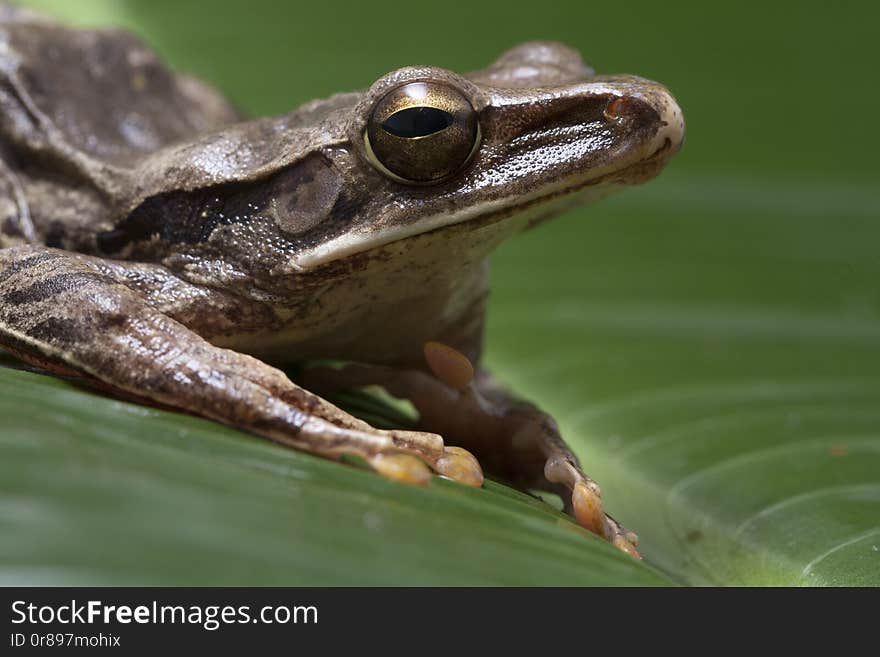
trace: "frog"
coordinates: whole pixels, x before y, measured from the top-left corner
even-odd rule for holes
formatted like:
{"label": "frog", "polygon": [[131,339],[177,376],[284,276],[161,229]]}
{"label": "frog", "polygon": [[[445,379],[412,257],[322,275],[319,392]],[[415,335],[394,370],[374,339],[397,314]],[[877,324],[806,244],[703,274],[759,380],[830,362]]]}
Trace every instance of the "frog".
{"label": "frog", "polygon": [[[34,369],[75,379],[118,398],[207,418],[301,451],[338,461],[355,461],[395,482],[427,486],[437,475],[467,486],[482,487],[485,473],[522,490],[557,494],[576,523],[638,559],[638,537],[604,511],[599,484],[589,477],[550,414],[512,392],[483,366],[490,254],[506,240],[566,211],[655,178],[683,144],[684,122],[680,106],[664,85],[635,75],[598,75],[573,48],[555,41],[527,42],[513,47],[484,68],[463,75],[437,66],[405,66],[381,76],[364,90],[338,93],[273,117],[248,117],[212,85],[167,66],[155,51],[131,32],[114,28],[73,28],[27,9],[2,7],[0,22],[0,347]],[[411,405],[417,417],[413,426],[377,428],[327,400],[340,391],[374,386]]]}

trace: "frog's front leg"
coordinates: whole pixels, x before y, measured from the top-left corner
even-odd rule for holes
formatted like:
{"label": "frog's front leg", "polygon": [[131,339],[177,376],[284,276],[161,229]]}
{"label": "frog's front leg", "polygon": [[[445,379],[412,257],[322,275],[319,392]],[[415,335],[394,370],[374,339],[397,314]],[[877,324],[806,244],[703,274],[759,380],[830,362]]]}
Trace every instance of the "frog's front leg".
{"label": "frog's front leg", "polygon": [[[190,412],[252,432],[290,446],[332,458],[352,453],[361,457],[383,476],[414,483],[425,483],[430,475],[429,469],[471,485],[481,485],[483,476],[475,459],[461,448],[446,448],[440,436],[428,433],[377,430],[291,382],[282,372],[250,356],[214,346],[171,316],[194,316],[199,308],[232,310],[235,298],[215,291],[198,288],[175,278],[162,267],[98,259],[41,247],[18,247],[0,250],[0,345],[24,360],[53,371],[78,374],[117,394]],[[153,286],[164,286],[162,294],[151,295]]]}
{"label": "frog's front leg", "polygon": [[301,382],[324,395],[345,387],[380,385],[394,396],[411,401],[419,414],[419,429],[439,433],[449,442],[461,445],[475,454],[486,471],[522,488],[546,490],[560,494],[568,510],[582,526],[603,537],[625,552],[638,558],[637,537],[602,511],[599,486],[584,473],[577,458],[563,440],[554,419],[531,404],[515,398],[483,370],[469,377],[470,365],[462,355],[447,347],[435,345],[429,359],[437,376],[420,371],[354,364],[340,368],[314,367],[303,371]]}

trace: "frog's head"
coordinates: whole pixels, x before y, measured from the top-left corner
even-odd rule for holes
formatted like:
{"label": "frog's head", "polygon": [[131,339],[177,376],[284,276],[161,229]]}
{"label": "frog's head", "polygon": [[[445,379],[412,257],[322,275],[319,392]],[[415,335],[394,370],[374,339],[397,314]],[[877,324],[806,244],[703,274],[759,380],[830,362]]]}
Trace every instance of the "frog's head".
{"label": "frog's head", "polygon": [[401,261],[401,248],[423,263],[463,257],[464,246],[474,262],[509,235],[570,207],[595,200],[622,186],[644,182],[657,174],[682,143],[684,127],[681,111],[669,92],[660,84],[635,76],[595,76],[575,51],[556,43],[530,43],[511,50],[486,69],[465,76],[434,67],[406,67],[383,76],[365,92],[341,94],[307,104],[286,115],[231,125],[155,152],[134,170],[122,203],[124,220],[99,238],[99,249],[113,255],[140,239],[147,250],[156,234],[171,242],[192,244],[204,261],[213,253],[250,269],[264,268],[270,277],[301,274],[369,251],[373,262]]}
{"label": "frog's head", "polygon": [[320,167],[319,174],[331,178],[346,195],[344,221],[335,221],[335,235],[326,233],[294,257],[295,269],[307,269],[410,237],[454,226],[502,224],[509,233],[576,205],[600,198],[619,187],[651,180],[680,147],[685,133],[682,113],[673,96],[660,84],[635,76],[595,76],[574,50],[555,43],[530,43],[512,49],[485,70],[464,76],[439,68],[409,67],[395,71],[376,81],[351,110],[344,156],[329,156],[334,174]]}

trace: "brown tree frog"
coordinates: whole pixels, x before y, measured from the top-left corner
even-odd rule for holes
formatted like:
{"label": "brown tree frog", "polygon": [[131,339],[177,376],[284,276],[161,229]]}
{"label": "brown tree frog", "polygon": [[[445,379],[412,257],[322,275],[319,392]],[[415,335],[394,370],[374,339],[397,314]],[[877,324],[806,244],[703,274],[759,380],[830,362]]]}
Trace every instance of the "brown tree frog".
{"label": "brown tree frog", "polygon": [[[486,69],[464,75],[426,65],[401,68],[379,78],[369,89],[312,101],[283,116],[247,120],[214,88],[165,67],[151,50],[125,31],[70,29],[29,11],[0,8],[0,345],[15,356],[54,373],[77,375],[116,395],[203,416],[324,457],[359,456],[381,475],[404,482],[425,483],[433,472],[472,486],[482,485],[483,469],[517,486],[558,492],[579,523],[637,557],[635,537],[602,511],[599,488],[583,471],[550,416],[507,392],[479,367],[488,290],[487,257],[499,243],[555,214],[656,176],[683,141],[684,125],[680,109],[665,87],[637,76],[596,76],[575,51],[558,43],[527,43],[513,48]],[[341,387],[376,385],[413,404],[419,415],[419,430],[379,430],[337,408],[323,398]],[[346,365],[308,368],[296,383],[272,365],[331,359]]]}

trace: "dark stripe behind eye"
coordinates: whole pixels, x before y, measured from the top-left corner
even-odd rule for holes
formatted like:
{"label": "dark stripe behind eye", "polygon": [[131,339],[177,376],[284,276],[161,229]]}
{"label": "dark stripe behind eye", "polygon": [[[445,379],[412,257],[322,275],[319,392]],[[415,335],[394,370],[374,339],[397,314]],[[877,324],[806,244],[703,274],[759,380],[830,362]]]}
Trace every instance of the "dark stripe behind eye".
{"label": "dark stripe behind eye", "polygon": [[404,138],[413,138],[425,136],[439,132],[449,127],[454,121],[453,115],[443,110],[431,107],[411,107],[395,112],[382,123],[382,128],[390,134]]}

